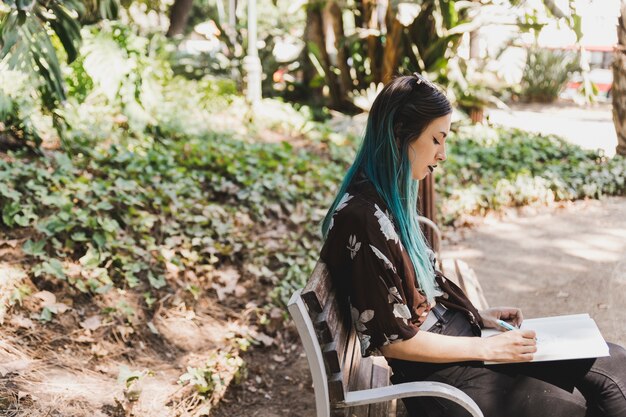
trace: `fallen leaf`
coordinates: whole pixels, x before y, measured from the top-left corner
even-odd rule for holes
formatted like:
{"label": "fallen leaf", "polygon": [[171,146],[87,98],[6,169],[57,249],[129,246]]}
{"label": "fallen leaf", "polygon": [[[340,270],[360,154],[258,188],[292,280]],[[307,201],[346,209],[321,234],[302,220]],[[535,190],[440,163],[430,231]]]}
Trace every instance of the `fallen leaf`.
{"label": "fallen leaf", "polygon": [[48,291],[41,291],[33,295],[41,300],[42,300],[41,307],[46,308],[51,312],[55,314],[60,314],[70,309],[68,305],[60,302],[56,302],[56,296],[52,293]]}
{"label": "fallen leaf", "polygon": [[16,315],[18,316],[13,316],[9,322],[15,326],[23,328],[30,329],[34,327],[34,322],[28,318],[25,317],[20,315]]}
{"label": "fallen leaf", "polygon": [[134,329],[131,326],[120,325],[116,326],[117,333],[119,333],[125,343],[126,342],[128,341],[128,336],[129,336],[134,333]]}
{"label": "fallen leaf", "polygon": [[160,334],[158,330],[152,321],[149,321],[147,324],[147,325],[149,329],[153,334],[158,335]]}
{"label": "fallen leaf", "polygon": [[63,303],[53,303],[55,304],[45,305],[43,306],[46,307],[51,311],[56,314],[60,314],[65,312],[70,309],[70,307]]}
{"label": "fallen leaf", "polygon": [[267,347],[271,346],[274,342],[274,338],[271,337],[264,333],[260,332],[253,335],[254,338],[262,343]]}
{"label": "fallen leaf", "polygon": [[7,362],[3,362],[0,366],[0,373],[3,378],[7,373],[18,372],[18,373],[27,369],[30,365],[32,361],[21,359],[17,359],[19,360],[15,360]]}
{"label": "fallen leaf", "polygon": [[94,315],[79,323],[82,328],[93,331],[94,330],[98,329],[101,325],[101,320],[100,316],[96,315]]}
{"label": "fallen leaf", "polygon": [[7,245],[13,248],[17,248],[16,247],[19,242],[19,240],[17,239],[13,239],[11,240],[0,240],[0,246],[5,245]]}
{"label": "fallen leaf", "polygon": [[270,317],[273,318],[277,319],[282,318],[283,314],[283,310],[279,308],[275,307],[273,307],[270,312]]}
{"label": "fallen leaf", "polygon": [[109,351],[101,344],[100,343],[96,343],[91,346],[91,352],[94,356],[103,357],[109,354]]}
{"label": "fallen leaf", "polygon": [[220,301],[224,299],[226,295],[234,292],[237,286],[237,283],[240,277],[239,273],[236,269],[232,268],[227,268],[227,269],[215,271],[214,275],[219,283],[214,282],[211,287],[216,290],[218,298]]}
{"label": "fallen leaf", "polygon": [[48,305],[53,304],[56,302],[56,296],[52,293],[48,291],[41,291],[36,293],[32,295],[42,300],[43,301],[43,305],[44,307]]}
{"label": "fallen leaf", "polygon": [[171,275],[176,276],[180,270],[180,268],[176,265],[170,262],[165,261],[167,262],[165,262],[166,269]]}
{"label": "fallen leaf", "polygon": [[95,338],[94,340],[92,337],[85,335],[81,335],[74,339],[75,342],[82,343],[91,343],[95,342]]}
{"label": "fallen leaf", "polygon": [[273,356],[272,354],[272,359],[277,362],[283,362],[285,361],[285,357],[283,356],[274,354]]}
{"label": "fallen leaf", "polygon": [[235,288],[234,292],[235,296],[239,298],[246,294],[247,290],[246,288],[241,285],[237,285]]}

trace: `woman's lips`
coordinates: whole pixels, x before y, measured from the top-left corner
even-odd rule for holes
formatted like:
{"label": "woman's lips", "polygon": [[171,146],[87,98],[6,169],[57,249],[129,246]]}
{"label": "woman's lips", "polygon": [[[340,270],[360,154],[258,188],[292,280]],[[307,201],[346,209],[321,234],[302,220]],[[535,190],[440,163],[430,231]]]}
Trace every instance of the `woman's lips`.
{"label": "woman's lips", "polygon": [[431,174],[437,166],[438,165],[429,165],[428,168],[430,170]]}

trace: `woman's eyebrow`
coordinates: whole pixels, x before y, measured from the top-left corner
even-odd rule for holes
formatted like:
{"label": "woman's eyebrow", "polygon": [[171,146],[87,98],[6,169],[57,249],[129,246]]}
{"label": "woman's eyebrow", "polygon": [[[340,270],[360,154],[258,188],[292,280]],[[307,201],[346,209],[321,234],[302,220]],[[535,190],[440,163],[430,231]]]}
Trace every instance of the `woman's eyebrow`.
{"label": "woman's eyebrow", "polygon": [[447,137],[447,133],[443,131],[440,131],[441,134],[443,134],[443,137],[446,138]]}

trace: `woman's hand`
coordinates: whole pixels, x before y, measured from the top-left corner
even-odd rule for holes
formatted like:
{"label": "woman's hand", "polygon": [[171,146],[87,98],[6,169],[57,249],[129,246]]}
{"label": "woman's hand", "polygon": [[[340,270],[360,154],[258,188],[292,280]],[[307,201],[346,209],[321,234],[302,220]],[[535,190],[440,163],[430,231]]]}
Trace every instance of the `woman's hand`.
{"label": "woman's hand", "polygon": [[512,307],[495,307],[479,311],[480,316],[482,317],[485,328],[503,329],[497,324],[497,320],[502,320],[512,322],[514,326],[518,327],[522,324],[523,318],[522,312],[520,309]]}
{"label": "woman's hand", "polygon": [[535,333],[533,330],[516,330],[509,331],[493,336],[479,339],[482,345],[483,351],[483,360],[498,362],[527,362],[532,360],[535,352],[537,351]]}

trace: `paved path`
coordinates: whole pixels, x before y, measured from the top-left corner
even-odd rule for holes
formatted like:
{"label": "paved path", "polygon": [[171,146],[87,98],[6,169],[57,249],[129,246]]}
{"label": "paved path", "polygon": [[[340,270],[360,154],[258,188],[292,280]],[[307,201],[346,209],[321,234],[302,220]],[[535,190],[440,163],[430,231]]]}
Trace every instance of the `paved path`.
{"label": "paved path", "polygon": [[532,216],[514,217],[502,220],[488,219],[480,226],[473,230],[466,230],[461,240],[456,245],[444,241],[445,250],[442,256],[455,256],[464,260],[476,271],[491,306],[509,305],[521,307],[528,318],[562,314],[589,313],[597,322],[606,339],[626,346],[626,197],[613,197],[602,200],[577,201],[564,208],[547,208]]}
{"label": "paved path", "polygon": [[512,111],[508,111],[496,109],[489,109],[487,113],[492,122],[506,126],[521,128],[526,130],[560,135],[570,142],[587,149],[603,149],[608,156],[614,156],[617,143],[617,138],[612,119],[612,107],[610,103],[601,103],[588,107],[582,107],[574,105],[560,103],[551,105],[537,104],[516,105],[511,107]]}

